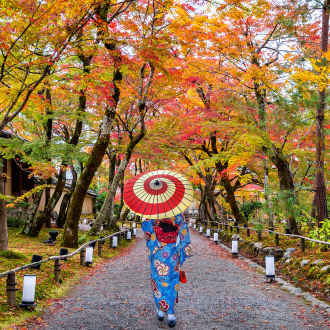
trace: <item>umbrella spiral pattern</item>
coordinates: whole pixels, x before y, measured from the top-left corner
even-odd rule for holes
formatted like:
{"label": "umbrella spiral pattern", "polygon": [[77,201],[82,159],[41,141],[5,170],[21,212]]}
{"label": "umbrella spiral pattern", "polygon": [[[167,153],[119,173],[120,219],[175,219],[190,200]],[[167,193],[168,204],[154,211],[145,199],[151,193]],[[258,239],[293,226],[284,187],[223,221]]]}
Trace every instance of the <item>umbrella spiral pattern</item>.
{"label": "umbrella spiral pattern", "polygon": [[183,212],[190,204],[193,198],[193,190],[189,181],[182,175],[173,171],[167,170],[156,170],[142,173],[136,176],[125,185],[123,197],[126,205],[133,212],[143,217],[151,219],[159,219],[171,217]]}

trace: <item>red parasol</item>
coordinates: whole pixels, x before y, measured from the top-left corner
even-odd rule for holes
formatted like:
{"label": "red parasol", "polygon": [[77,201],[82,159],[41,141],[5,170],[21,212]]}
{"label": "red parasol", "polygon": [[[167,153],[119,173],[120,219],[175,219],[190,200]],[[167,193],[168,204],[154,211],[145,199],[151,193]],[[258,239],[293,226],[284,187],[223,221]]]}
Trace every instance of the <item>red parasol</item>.
{"label": "red parasol", "polygon": [[165,170],[156,170],[147,172],[146,172],[136,176],[125,185],[123,197],[126,205],[133,212],[141,216],[152,219],[159,219],[171,217],[183,212],[188,207],[192,200],[193,196],[193,191],[191,185],[187,179],[180,174],[173,171]]}

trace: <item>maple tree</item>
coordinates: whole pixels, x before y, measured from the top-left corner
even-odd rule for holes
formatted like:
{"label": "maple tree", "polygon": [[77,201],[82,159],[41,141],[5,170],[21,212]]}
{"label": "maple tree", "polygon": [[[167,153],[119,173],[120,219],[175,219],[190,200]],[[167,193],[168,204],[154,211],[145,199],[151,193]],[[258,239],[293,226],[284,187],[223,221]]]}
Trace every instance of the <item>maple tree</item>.
{"label": "maple tree", "polygon": [[[62,240],[62,245],[75,248],[78,244],[78,225],[83,204],[82,196],[85,196],[97,169],[100,165],[104,156],[110,140],[110,136],[115,116],[118,103],[120,99],[120,84],[123,78],[122,71],[122,55],[115,41],[111,37],[112,28],[111,23],[115,18],[129,8],[133,1],[125,1],[121,3],[116,7],[112,8],[110,1],[96,5],[95,10],[97,33],[107,51],[113,66],[113,71],[111,84],[107,90],[107,99],[105,103],[104,115],[97,140],[92,150],[89,158],[80,176],[79,181],[73,194],[70,203],[64,230],[64,234]],[[114,37],[117,29],[113,29]]]}
{"label": "maple tree", "polygon": [[[65,5],[65,1],[7,1],[2,3],[1,10],[1,26],[0,45],[1,49],[0,66],[0,87],[1,101],[0,134],[7,125],[17,117],[26,106],[31,96],[46,77],[51,74],[52,67],[60,58],[70,44],[71,40],[89,21],[91,17],[93,2],[89,1],[78,1],[69,7]],[[0,250],[6,250],[8,246],[8,240],[6,228],[6,220],[5,201],[0,199]],[[3,194],[3,183],[0,179],[0,193]]]}
{"label": "maple tree", "polygon": [[146,120],[154,115],[157,104],[155,101],[160,97],[158,89],[161,85],[163,90],[167,84],[171,82],[170,71],[175,62],[171,53],[171,45],[168,41],[169,36],[167,32],[167,27],[169,23],[167,12],[169,8],[155,1],[149,3],[133,4],[129,12],[125,21],[125,34],[132,35],[130,45],[132,55],[126,60],[129,60],[126,67],[126,71],[123,77],[121,101],[117,108],[117,120],[128,139],[122,158],[110,185],[108,193],[95,223],[91,229],[89,234],[94,235],[99,233],[101,227],[110,209],[110,218],[114,218],[112,208],[113,210],[114,200],[120,180],[122,180],[125,171],[129,163],[135,148],[144,137],[146,133]]}
{"label": "maple tree", "polygon": [[[71,247],[78,246],[78,225],[87,189],[101,182],[102,203],[99,214],[90,234],[98,234],[103,222],[114,229],[124,205],[122,198],[125,181],[140,171],[161,168],[175,169],[186,175],[193,185],[199,205],[199,216],[202,221],[213,220],[230,212],[239,223],[246,222],[239,199],[251,183],[263,188],[263,216],[271,228],[278,217],[286,217],[289,230],[297,234],[305,228],[314,228],[316,217],[319,228],[327,217],[326,179],[329,171],[327,159],[328,127],[326,111],[328,68],[328,1],[323,2],[320,15],[313,15],[318,8],[316,2],[292,0],[289,5],[279,1],[253,0],[229,1],[189,1],[182,3],[171,1],[94,1],[80,0],[71,8],[61,8],[54,2],[16,2],[17,13],[1,34],[2,57],[0,130],[7,128],[15,138],[1,143],[4,158],[20,157],[29,167],[30,174],[38,176],[45,189],[36,191],[33,204],[29,210],[23,233],[36,236],[44,225],[50,226],[50,214],[63,194],[68,168],[73,175],[71,189],[63,198],[57,225],[65,228],[61,245]],[[5,198],[1,198],[0,216],[5,242]],[[43,192],[47,194],[45,210],[37,216],[36,212]],[[55,193],[50,197],[50,184],[56,179]],[[12,12],[12,4],[3,9],[3,16]]]}

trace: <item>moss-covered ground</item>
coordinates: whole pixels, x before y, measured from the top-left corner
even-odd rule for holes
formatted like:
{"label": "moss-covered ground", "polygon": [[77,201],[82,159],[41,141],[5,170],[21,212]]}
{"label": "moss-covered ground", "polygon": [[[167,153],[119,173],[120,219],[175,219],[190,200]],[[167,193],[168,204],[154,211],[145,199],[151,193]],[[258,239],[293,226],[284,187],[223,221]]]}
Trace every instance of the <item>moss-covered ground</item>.
{"label": "moss-covered ground", "polygon": [[[30,269],[19,271],[16,275],[17,288],[16,299],[17,305],[21,300],[22,296],[23,278],[25,274],[37,274],[37,281],[35,299],[37,306],[34,311],[26,310],[19,307],[11,307],[7,305],[6,286],[7,277],[0,278],[0,329],[13,329],[18,327],[14,324],[20,324],[19,330],[24,326],[24,321],[29,318],[35,318],[34,322],[38,323],[38,315],[44,306],[51,304],[53,300],[61,297],[76,283],[83,277],[94,271],[99,267],[108,259],[114,257],[128,249],[129,244],[126,240],[122,239],[118,249],[111,249],[109,246],[109,240],[106,240],[102,250],[102,257],[98,257],[97,252],[97,245],[94,250],[93,259],[93,267],[88,267],[80,266],[80,257],[79,253],[66,261],[61,261],[60,284],[54,282],[54,260],[41,264],[40,270]],[[9,251],[4,252],[0,252],[0,273],[30,263],[33,254],[41,255],[45,259],[50,256],[59,255],[60,248],[59,244],[63,230],[61,229],[52,229],[60,231],[56,244],[52,246],[44,245],[42,242],[48,238],[48,233],[49,229],[43,229],[37,238],[22,236],[19,233],[20,229],[9,228]],[[92,237],[83,232],[79,232],[79,246],[94,238],[99,238],[99,236]],[[102,231],[101,235],[105,237],[111,234],[109,231]],[[74,251],[74,249],[69,249],[69,253]]]}

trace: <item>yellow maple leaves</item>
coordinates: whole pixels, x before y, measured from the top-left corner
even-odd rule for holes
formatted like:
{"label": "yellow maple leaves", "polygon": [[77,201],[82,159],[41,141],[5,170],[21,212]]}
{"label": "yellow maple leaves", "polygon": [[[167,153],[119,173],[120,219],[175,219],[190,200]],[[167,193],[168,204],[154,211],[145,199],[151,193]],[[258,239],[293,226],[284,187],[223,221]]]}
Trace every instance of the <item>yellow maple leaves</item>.
{"label": "yellow maple leaves", "polygon": [[306,68],[300,68],[292,72],[292,78],[299,83],[303,83],[316,84],[320,90],[322,90],[327,87],[330,70],[329,62],[330,60],[330,51],[322,54],[322,59],[318,60],[313,58],[309,59],[310,69]]}

